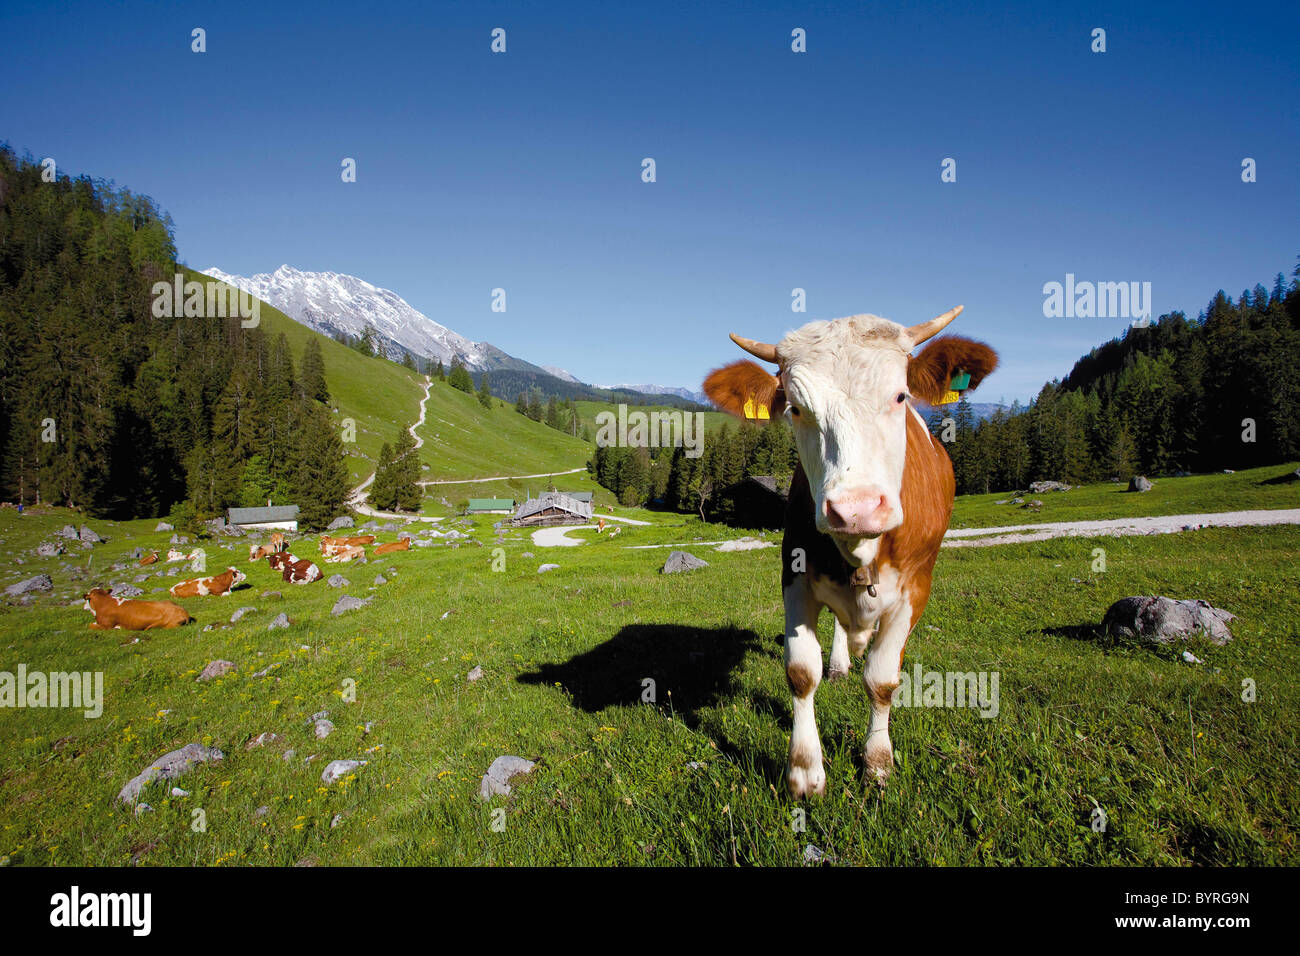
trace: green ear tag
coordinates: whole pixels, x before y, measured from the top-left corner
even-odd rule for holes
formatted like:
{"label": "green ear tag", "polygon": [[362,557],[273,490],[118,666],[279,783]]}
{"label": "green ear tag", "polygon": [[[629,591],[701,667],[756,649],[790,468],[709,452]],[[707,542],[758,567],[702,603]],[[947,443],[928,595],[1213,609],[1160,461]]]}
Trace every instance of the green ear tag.
{"label": "green ear tag", "polygon": [[971,377],[970,373],[959,369],[953,376],[950,383],[950,389],[954,391],[961,391],[966,390],[969,386]]}

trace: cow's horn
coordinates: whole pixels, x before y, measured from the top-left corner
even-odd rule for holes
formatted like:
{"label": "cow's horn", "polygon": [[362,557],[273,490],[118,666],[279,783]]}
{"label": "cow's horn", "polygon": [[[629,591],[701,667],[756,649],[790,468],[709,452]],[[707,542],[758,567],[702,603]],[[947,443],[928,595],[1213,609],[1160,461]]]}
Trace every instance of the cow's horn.
{"label": "cow's horn", "polygon": [[777,364],[776,349],[775,345],[755,341],[732,333],[730,337],[738,346],[758,358],[771,363]]}
{"label": "cow's horn", "polygon": [[907,333],[914,347],[926,341],[941,331],[957,317],[963,310],[964,306],[960,305],[929,321],[912,326],[907,329]]}

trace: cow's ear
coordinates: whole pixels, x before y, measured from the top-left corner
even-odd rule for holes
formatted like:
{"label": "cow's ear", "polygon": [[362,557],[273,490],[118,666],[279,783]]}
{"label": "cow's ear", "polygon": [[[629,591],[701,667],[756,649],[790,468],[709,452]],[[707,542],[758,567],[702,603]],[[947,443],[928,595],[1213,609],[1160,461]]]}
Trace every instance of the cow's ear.
{"label": "cow's ear", "polygon": [[961,337],[949,336],[931,341],[920,353],[909,360],[907,378],[912,395],[931,405],[941,404],[949,389],[953,376],[959,372],[970,373],[969,383],[961,391],[973,389],[998,366],[997,354],[986,344]]}
{"label": "cow's ear", "polygon": [[739,361],[709,373],[703,384],[705,393],[719,409],[740,418],[762,421],[781,415],[785,406],[784,394],[778,377],[751,361]]}

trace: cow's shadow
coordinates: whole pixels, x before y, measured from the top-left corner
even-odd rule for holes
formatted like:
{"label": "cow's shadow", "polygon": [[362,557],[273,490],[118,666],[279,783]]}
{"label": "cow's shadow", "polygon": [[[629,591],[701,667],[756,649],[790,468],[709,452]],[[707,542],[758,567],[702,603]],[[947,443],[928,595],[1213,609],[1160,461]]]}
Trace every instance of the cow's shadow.
{"label": "cow's shadow", "polygon": [[559,685],[569,693],[574,704],[590,714],[615,706],[637,706],[653,703],[693,728],[698,727],[700,712],[737,692],[736,672],[747,653],[760,648],[760,637],[752,631],[733,627],[706,628],[667,624],[638,624],[622,627],[611,639],[562,663],[544,664],[517,677],[522,684]]}

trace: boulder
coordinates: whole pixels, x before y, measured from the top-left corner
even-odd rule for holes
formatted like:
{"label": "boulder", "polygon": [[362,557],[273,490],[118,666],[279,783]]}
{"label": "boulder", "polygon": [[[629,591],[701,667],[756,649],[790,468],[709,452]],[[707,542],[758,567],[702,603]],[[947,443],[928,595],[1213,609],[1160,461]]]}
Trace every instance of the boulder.
{"label": "boulder", "polygon": [[42,574],[8,586],[5,590],[5,594],[9,596],[22,596],[38,591],[52,591],[53,583],[49,575]]}
{"label": "boulder", "polygon": [[536,765],[534,762],[517,756],[504,755],[495,759],[481,780],[480,797],[486,801],[496,794],[509,795],[512,789],[508,781],[514,776],[530,773]]}
{"label": "boulder", "polygon": [[660,572],[666,574],[693,570],[709,566],[707,562],[686,552],[680,551],[672,551]]}
{"label": "boulder", "polygon": [[110,593],[115,597],[130,598],[142,596],[144,590],[132,584],[125,584],[112,587]]}
{"label": "boulder", "polygon": [[224,759],[223,753],[218,749],[204,746],[198,743],[191,743],[182,748],[168,753],[154,761],[120,790],[118,797],[119,802],[135,805],[143,788],[157,779],[171,780],[188,772],[200,763],[220,761]]}
{"label": "boulder", "polygon": [[544,573],[561,568],[558,564],[550,563],[539,565],[538,569],[538,573]]}
{"label": "boulder", "polygon": [[349,529],[354,527],[354,521],[352,517],[346,515],[335,519],[327,525],[327,531],[333,531],[343,529]]}
{"label": "boulder", "polygon": [[254,607],[249,606],[247,607],[241,607],[233,613],[230,619],[231,624],[237,623],[240,620],[247,614],[258,610]]}
{"label": "boulder", "polygon": [[154,532],[165,532],[174,531],[174,526],[164,521],[160,521],[156,527]]}
{"label": "boulder", "polygon": [[286,614],[282,612],[275,617],[270,623],[267,628],[269,630],[273,629],[288,628],[291,623]]}
{"label": "boulder", "polygon": [[52,557],[65,553],[64,546],[58,542],[47,542],[39,545],[36,550],[39,557]]}
{"label": "boulder", "polygon": [[1145,492],[1150,490],[1153,486],[1151,482],[1144,476],[1133,476],[1130,480],[1127,490],[1129,492]]}
{"label": "boulder", "polygon": [[1071,490],[1072,486],[1062,482],[1054,481],[1037,481],[1030,483],[1028,491],[1036,494],[1057,491],[1065,492]]}
{"label": "boulder", "polygon": [[333,574],[328,580],[329,586],[336,588],[346,587],[350,585],[350,581],[341,575],[339,574]]}
{"label": "boulder", "polygon": [[1123,638],[1135,638],[1151,644],[1167,644],[1201,634],[1217,645],[1222,645],[1233,639],[1226,622],[1236,619],[1234,614],[1214,607],[1202,600],[1176,600],[1161,596],[1130,596],[1115,602],[1106,612],[1102,625],[1108,636]]}
{"label": "boulder", "polygon": [[101,543],[105,540],[94,531],[86,525],[80,527],[78,535],[82,543],[96,544]]}

